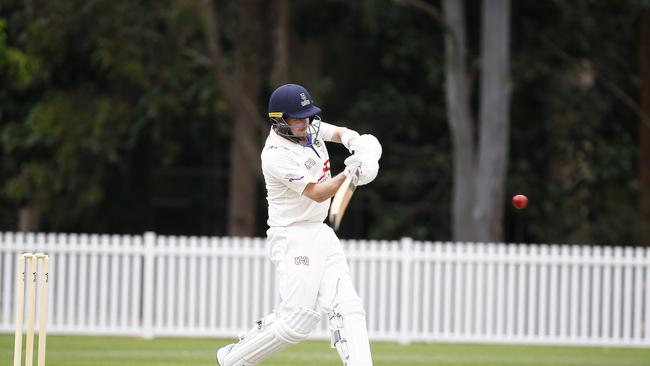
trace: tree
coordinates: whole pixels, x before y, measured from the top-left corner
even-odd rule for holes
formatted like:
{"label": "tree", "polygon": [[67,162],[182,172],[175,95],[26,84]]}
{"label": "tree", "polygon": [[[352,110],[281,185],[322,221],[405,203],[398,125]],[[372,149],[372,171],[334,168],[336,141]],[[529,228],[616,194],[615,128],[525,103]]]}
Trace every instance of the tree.
{"label": "tree", "polygon": [[446,82],[445,87],[448,121],[453,143],[453,164],[454,170],[452,194],[452,211],[453,239],[461,241],[470,241],[475,239],[476,228],[472,219],[475,199],[475,159],[474,122],[470,107],[470,80],[467,67],[467,54],[464,7],[464,1],[443,1],[443,8],[445,15],[445,74]]}
{"label": "tree", "polygon": [[[449,43],[453,21],[431,4],[446,4],[431,0],[401,0],[424,11],[377,0],[301,2],[287,0],[250,2],[216,1],[221,66],[233,81],[238,67],[249,68],[240,50],[249,47],[260,63],[249,104],[236,99],[236,81],[224,87],[206,50],[206,30],[195,0],[101,0],[33,1],[7,0],[0,7],[0,18],[6,22],[4,47],[0,55],[0,184],[0,224],[6,231],[18,228],[18,211],[40,213],[38,230],[131,233],[153,230],[165,234],[227,235],[229,207],[239,207],[256,218],[255,235],[263,233],[265,213],[262,195],[244,205],[231,204],[231,143],[238,127],[252,128],[250,159],[242,159],[257,181],[261,135],[269,132],[264,113],[267,95],[276,85],[293,80],[309,87],[323,111],[323,119],[378,136],[384,148],[378,180],[358,191],[340,235],[357,238],[398,238],[406,235],[423,240],[473,239],[480,155],[483,87],[480,71],[485,72],[485,57],[481,57],[481,1],[447,3],[464,9],[456,12],[465,34]],[[532,203],[525,211],[503,210],[504,240],[528,242],[640,243],[640,232],[649,227],[647,218],[642,220],[640,201],[647,162],[642,108],[646,87],[639,73],[647,63],[638,64],[647,40],[639,40],[642,9],[639,0],[512,2],[511,63],[512,93],[508,171],[504,191],[527,193]],[[330,148],[333,172],[341,170],[347,151],[336,143]],[[251,45],[239,45],[249,37],[243,27],[262,28]],[[463,106],[466,116],[458,118],[452,103]],[[251,107],[253,119],[234,119]],[[257,15],[252,23],[239,12]],[[258,180],[255,194],[264,189]]]}
{"label": "tree", "polygon": [[[183,2],[134,2],[126,0],[72,1],[38,1],[38,12],[24,17],[24,2],[14,1],[0,7],[0,17],[7,25],[0,59],[9,56],[10,62],[0,65],[4,88],[0,91],[1,179],[2,218],[5,230],[14,230],[18,227],[45,231],[138,232],[156,230],[162,233],[188,233],[223,234],[217,219],[212,226],[183,227],[170,225],[183,220],[182,214],[169,221],[163,217],[170,209],[168,193],[171,179],[160,179],[160,170],[176,166],[201,172],[191,185],[196,189],[179,192],[184,210],[192,201],[205,202],[207,180],[219,192],[225,191],[215,173],[207,178],[203,167],[219,166],[226,133],[221,101],[205,67],[196,64],[180,51],[187,40],[196,39],[196,19],[188,18],[187,14],[195,15],[195,4],[188,13]],[[41,215],[25,215],[32,224],[19,226],[17,210]],[[207,206],[194,206],[194,213]],[[210,214],[214,216],[215,206],[209,206]],[[179,203],[172,203],[177,211]]]}
{"label": "tree", "polygon": [[262,17],[261,2],[256,0],[237,1],[237,17],[232,65],[232,70],[228,70],[226,63],[227,58],[222,50],[217,8],[212,0],[202,0],[200,4],[206,43],[213,72],[230,107],[233,114],[233,124],[230,149],[228,235],[235,236],[252,236],[256,233],[255,224],[258,182],[260,178],[260,164],[257,146],[257,130],[261,127],[259,113],[255,106],[260,93],[260,72],[264,56],[259,52],[262,48],[259,44],[264,37],[264,30],[259,21]]}
{"label": "tree", "polygon": [[639,219],[638,142],[639,121],[638,92],[639,29],[628,25],[638,23],[640,13],[636,2],[599,1],[595,2],[556,2],[550,3],[518,2],[514,5],[517,15],[513,17],[513,109],[509,189],[530,192],[533,203],[527,210],[507,213],[526,232],[520,240],[571,243],[594,243],[618,245],[639,242]]}
{"label": "tree", "polygon": [[[15,121],[25,115],[25,109],[29,108],[25,102],[21,102],[22,97],[27,94],[44,77],[41,63],[37,59],[17,48],[10,46],[7,42],[6,21],[0,17],[0,73],[4,86],[0,92],[0,102],[2,106],[0,110],[0,119],[5,122],[2,141],[3,151],[1,155],[5,160],[30,138],[21,133],[19,125]],[[30,196],[26,191],[30,189],[22,184],[27,183],[15,178],[17,166],[7,166],[12,164],[3,164],[2,175],[4,179],[11,181],[13,175],[13,182],[5,187],[5,193],[15,202],[19,202],[18,229],[22,231],[35,231],[39,229],[41,209],[39,199],[34,195]],[[24,168],[23,175],[30,173]]]}
{"label": "tree", "polygon": [[272,89],[278,86],[289,82],[289,57],[290,53],[289,42],[289,0],[277,0],[272,1],[273,9],[272,15],[275,20],[274,25],[272,43],[274,45],[271,78],[271,85]]}
{"label": "tree", "polygon": [[460,241],[503,241],[503,203],[508,156],[510,92],[509,65],[509,39],[510,0],[484,1],[482,5],[482,45],[478,136],[475,140],[474,124],[470,107],[470,85],[468,79],[464,1],[443,0],[444,20],[433,6],[420,0],[402,0],[405,2],[429,13],[442,23],[445,35],[446,98],[449,124],[453,142],[454,170],[452,213],[453,223],[453,239]]}
{"label": "tree", "polygon": [[510,115],[510,43],[510,0],[489,0],[483,2],[482,21],[481,91],[480,100],[480,123],[477,173],[474,180],[476,203],[473,219],[476,230],[474,240],[483,241],[503,241],[503,216],[505,181],[508,162]]}
{"label": "tree", "polygon": [[640,101],[639,146],[639,158],[638,165],[640,185],[641,200],[642,226],[645,226],[645,230],[641,234],[646,245],[650,245],[650,6],[643,6],[641,12],[640,23],[641,27],[640,38]]}

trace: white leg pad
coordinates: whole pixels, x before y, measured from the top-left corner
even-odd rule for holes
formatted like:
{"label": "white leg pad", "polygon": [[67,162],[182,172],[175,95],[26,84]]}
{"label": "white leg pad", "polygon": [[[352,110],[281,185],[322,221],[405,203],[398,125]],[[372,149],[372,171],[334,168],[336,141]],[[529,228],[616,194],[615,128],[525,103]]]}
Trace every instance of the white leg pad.
{"label": "white leg pad", "polygon": [[[218,356],[218,361],[221,366],[253,366],[263,361],[275,353],[287,347],[288,345],[297,343],[305,339],[317,325],[320,320],[320,314],[310,309],[305,308],[301,308],[293,313],[283,317],[274,319],[268,317],[263,320],[262,323],[258,323],[258,327],[249,332],[240,342],[229,349],[225,355]],[[220,352],[225,353],[226,349]]]}
{"label": "white leg pad", "polygon": [[365,313],[363,307],[359,301],[351,301],[343,303],[337,304],[329,315],[330,317],[330,329],[332,332],[332,347],[337,349],[337,352],[345,366],[372,366],[372,360],[366,324]]}

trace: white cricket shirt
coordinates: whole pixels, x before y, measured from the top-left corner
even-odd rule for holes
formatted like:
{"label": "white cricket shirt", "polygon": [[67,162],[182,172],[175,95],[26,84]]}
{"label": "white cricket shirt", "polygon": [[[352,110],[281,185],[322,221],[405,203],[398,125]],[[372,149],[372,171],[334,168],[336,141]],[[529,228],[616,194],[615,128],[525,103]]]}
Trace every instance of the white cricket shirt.
{"label": "white cricket shirt", "polygon": [[327,216],[331,199],[318,203],[309,198],[302,195],[307,184],[321,182],[331,179],[330,162],[329,155],[324,141],[330,141],[335,130],[336,126],[321,121],[319,134],[311,147],[305,147],[280,136],[272,129],[269,134],[261,154],[262,168],[267,191],[268,211],[268,222],[269,227],[286,226],[296,223],[322,223]]}

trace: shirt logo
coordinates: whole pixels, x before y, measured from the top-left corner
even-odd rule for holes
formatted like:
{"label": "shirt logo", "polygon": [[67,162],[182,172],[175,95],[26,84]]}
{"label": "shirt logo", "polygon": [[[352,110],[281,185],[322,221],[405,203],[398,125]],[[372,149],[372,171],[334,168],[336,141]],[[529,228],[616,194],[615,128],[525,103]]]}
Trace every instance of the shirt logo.
{"label": "shirt logo", "polygon": [[309,257],[307,256],[298,256],[294,258],[295,262],[295,263],[297,266],[303,264],[301,265],[309,266]]}
{"label": "shirt logo", "polygon": [[300,176],[293,174],[287,174],[285,177],[287,178],[289,182],[291,182],[303,179],[304,177],[305,176]]}
{"label": "shirt logo", "polygon": [[302,107],[306,107],[305,106],[310,104],[311,103],[309,99],[307,97],[305,93],[300,93],[301,102],[300,103]]}
{"label": "shirt logo", "polygon": [[319,183],[325,180],[329,177],[331,168],[330,165],[330,159],[329,159],[324,162],[324,163],[322,171],[322,175],[318,178],[318,181]]}
{"label": "shirt logo", "polygon": [[316,165],[316,161],[312,158],[310,157],[304,164],[307,169],[309,170]]}

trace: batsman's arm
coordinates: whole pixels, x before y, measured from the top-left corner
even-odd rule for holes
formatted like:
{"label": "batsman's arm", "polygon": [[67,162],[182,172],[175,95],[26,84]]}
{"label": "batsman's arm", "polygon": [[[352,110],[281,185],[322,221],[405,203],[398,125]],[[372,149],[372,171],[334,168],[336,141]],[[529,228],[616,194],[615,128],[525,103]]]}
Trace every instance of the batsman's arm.
{"label": "batsman's arm", "polygon": [[336,193],[338,189],[344,181],[346,177],[344,173],[340,173],[329,180],[319,183],[309,183],[303,191],[303,195],[319,203],[324,201],[332,197]]}
{"label": "batsman's arm", "polygon": [[360,136],[359,133],[351,129],[344,127],[337,127],[335,131],[332,136],[332,142],[342,143],[347,149],[350,149],[351,143],[355,138]]}

